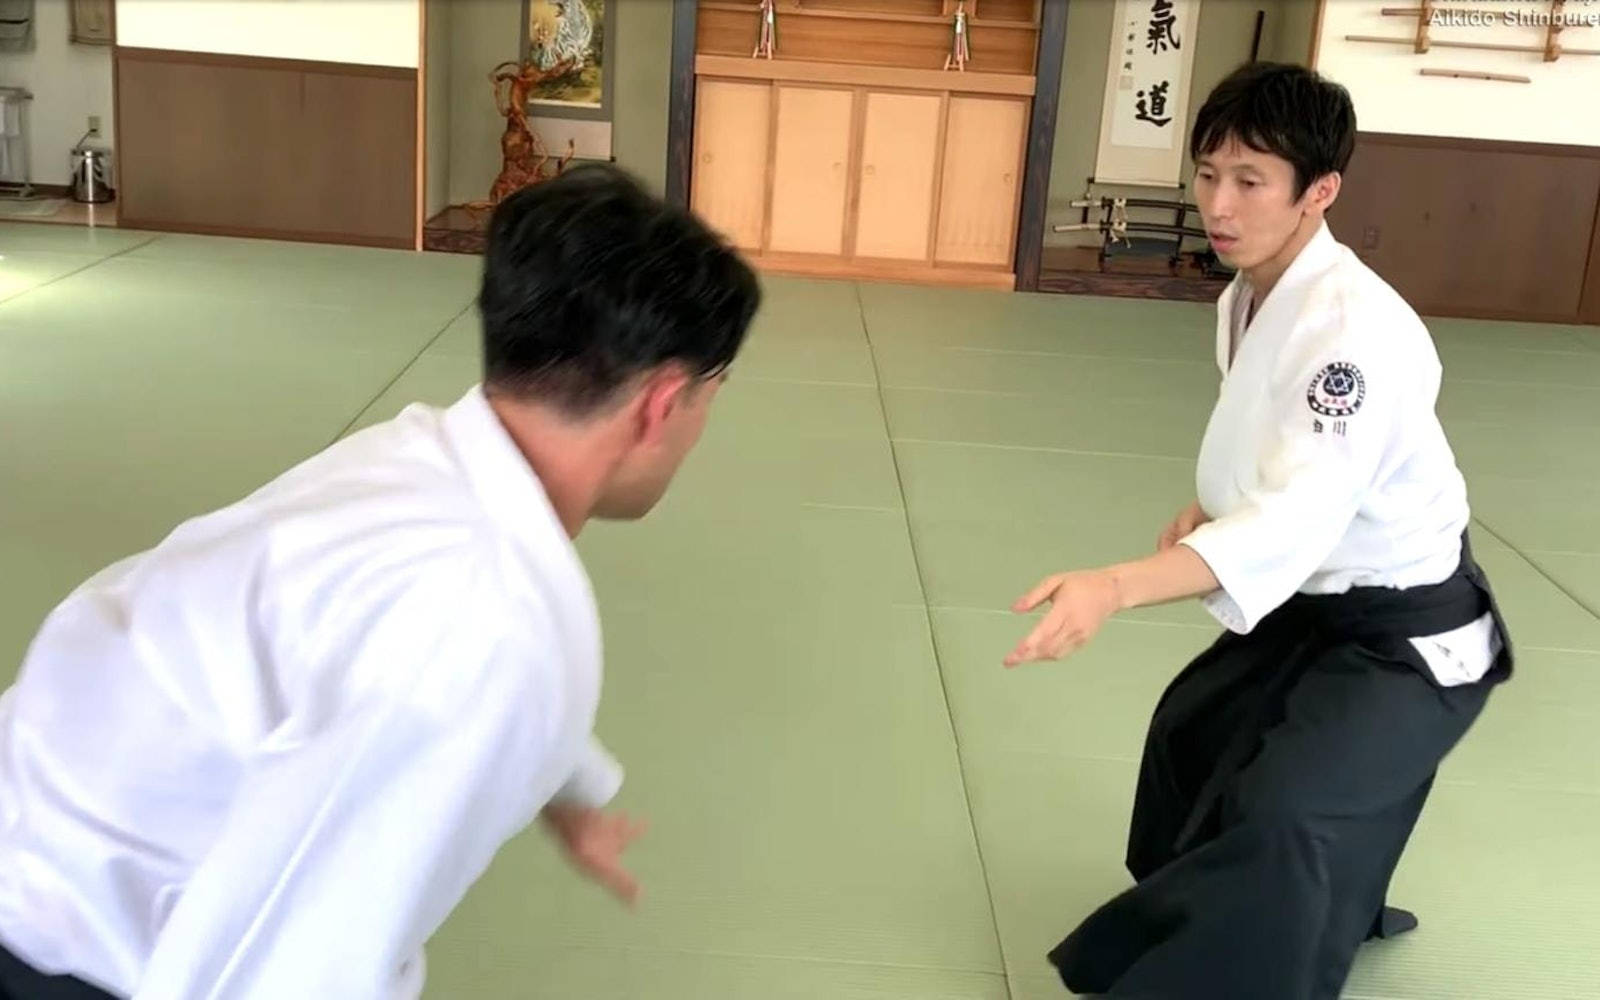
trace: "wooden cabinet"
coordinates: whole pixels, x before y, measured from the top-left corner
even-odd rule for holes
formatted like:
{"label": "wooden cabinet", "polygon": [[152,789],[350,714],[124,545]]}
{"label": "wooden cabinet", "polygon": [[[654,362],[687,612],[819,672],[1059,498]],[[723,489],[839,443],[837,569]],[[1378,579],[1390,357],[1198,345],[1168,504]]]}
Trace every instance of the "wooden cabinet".
{"label": "wooden cabinet", "polygon": [[1008,287],[1011,281],[1021,176],[1030,104],[1026,97],[746,80],[708,77],[698,83],[691,207],[735,244],[772,269],[836,275],[862,275]]}
{"label": "wooden cabinet", "polygon": [[974,32],[973,61],[965,71],[945,70],[954,0],[788,0],[780,5],[777,58],[751,58],[755,3],[701,0],[697,24],[696,92],[689,190],[691,207],[761,266],[778,271],[1012,287],[1024,165],[1033,100],[1040,9],[1036,0],[967,0]]}

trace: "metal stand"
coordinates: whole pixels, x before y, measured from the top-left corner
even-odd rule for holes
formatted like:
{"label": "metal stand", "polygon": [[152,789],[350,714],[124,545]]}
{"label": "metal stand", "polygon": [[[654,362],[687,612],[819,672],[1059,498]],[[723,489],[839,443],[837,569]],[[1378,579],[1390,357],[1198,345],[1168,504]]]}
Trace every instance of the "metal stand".
{"label": "metal stand", "polygon": [[[1169,271],[1176,275],[1184,257],[1183,243],[1186,238],[1207,239],[1203,228],[1187,224],[1191,214],[1198,214],[1198,207],[1183,198],[1184,185],[1176,185],[1176,200],[1103,196],[1092,196],[1095,179],[1090,177],[1085,197],[1069,202],[1070,207],[1081,209],[1081,222],[1052,226],[1054,232],[1083,231],[1099,231],[1103,236],[1097,259],[1099,270],[1105,272],[1107,260],[1118,254],[1116,248],[1119,244],[1126,249],[1119,252],[1139,256],[1166,256]],[[1208,245],[1204,250],[1190,253],[1194,263],[1206,277],[1231,277],[1232,272],[1222,267]],[[1166,210],[1173,212],[1172,222],[1157,222],[1129,219],[1128,208]],[[1099,219],[1090,221],[1090,209],[1100,209]]]}
{"label": "metal stand", "polygon": [[[0,178],[0,192],[8,196],[25,198],[32,197],[30,149],[28,144],[29,122],[29,108],[34,97],[30,91],[19,87],[0,87],[0,142],[4,147],[4,161],[8,164],[7,176]],[[12,136],[6,124],[12,117],[13,108],[17,125],[17,134]],[[20,182],[12,177],[20,172]]]}

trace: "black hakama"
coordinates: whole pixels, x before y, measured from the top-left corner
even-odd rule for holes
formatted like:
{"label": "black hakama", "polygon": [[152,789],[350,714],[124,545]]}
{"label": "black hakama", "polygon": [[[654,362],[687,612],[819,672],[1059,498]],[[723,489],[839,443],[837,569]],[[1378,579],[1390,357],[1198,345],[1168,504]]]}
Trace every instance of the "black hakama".
{"label": "black hakama", "polygon": [[[1246,635],[1227,633],[1183,670],[1160,699],[1149,730],[1138,782],[1126,861],[1137,883],[1090,916],[1049,955],[1068,988],[1081,993],[1155,1000],[1336,1000],[1361,942],[1409,927],[1406,913],[1385,908],[1387,887],[1443,759],[1477,718],[1490,692],[1512,669],[1511,646],[1489,584],[1464,543],[1462,565],[1442,584],[1408,589],[1362,588],[1341,595],[1296,595]],[[1409,640],[1463,627],[1491,613],[1504,647],[1488,674],[1475,683],[1441,687]]]}

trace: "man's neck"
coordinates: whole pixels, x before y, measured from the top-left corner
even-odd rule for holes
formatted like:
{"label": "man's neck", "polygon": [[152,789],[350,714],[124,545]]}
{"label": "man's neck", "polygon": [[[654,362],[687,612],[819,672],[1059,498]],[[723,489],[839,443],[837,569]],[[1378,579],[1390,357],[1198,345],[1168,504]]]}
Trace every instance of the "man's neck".
{"label": "man's neck", "polygon": [[543,407],[498,395],[489,395],[491,407],[535,475],[568,536],[575,539],[594,511],[607,471],[607,448],[598,429],[572,423]]}
{"label": "man's neck", "polygon": [[1277,254],[1261,264],[1245,270],[1245,277],[1252,290],[1251,315],[1255,313],[1303,250],[1317,234],[1322,224],[1322,218],[1307,214],[1302,216],[1300,222],[1291,236]]}

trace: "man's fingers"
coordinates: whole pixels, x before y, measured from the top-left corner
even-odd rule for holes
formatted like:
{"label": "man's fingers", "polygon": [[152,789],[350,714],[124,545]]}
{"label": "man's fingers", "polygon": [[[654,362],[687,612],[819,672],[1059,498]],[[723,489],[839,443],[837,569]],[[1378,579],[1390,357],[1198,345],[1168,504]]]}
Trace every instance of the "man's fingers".
{"label": "man's fingers", "polygon": [[1022,640],[1004,660],[1004,665],[1008,667],[1014,666],[1036,659],[1038,644],[1043,634],[1044,628],[1042,622]]}
{"label": "man's fingers", "polygon": [[1058,660],[1074,654],[1084,647],[1091,637],[1083,628],[1068,621],[1064,618],[1059,621],[1050,620],[1032,633],[1004,661],[1008,668],[1026,662],[1041,660]]}
{"label": "man's fingers", "polygon": [[1004,661],[1006,666],[1015,666],[1021,663],[1042,659],[1053,659],[1056,655],[1055,651],[1059,645],[1065,614],[1065,609],[1058,607],[1052,610],[1027,636]]}
{"label": "man's fingers", "polygon": [[637,879],[619,865],[613,863],[602,869],[602,876],[605,883],[615,895],[630,905],[636,903],[640,893],[640,889]]}
{"label": "man's fingers", "polygon": [[1033,610],[1054,593],[1062,579],[1060,573],[1047,577],[1014,603],[1013,610],[1019,612],[1027,612]]}
{"label": "man's fingers", "polygon": [[621,843],[612,845],[598,846],[582,851],[577,858],[584,869],[596,880],[620,898],[630,903],[634,902],[639,894],[639,883],[621,864]]}

